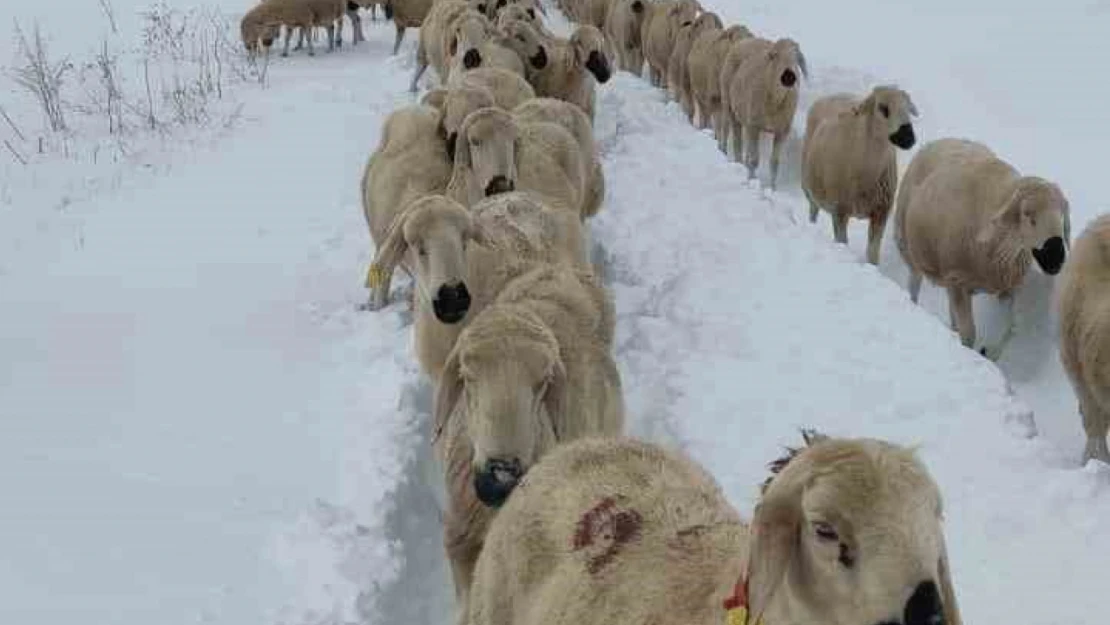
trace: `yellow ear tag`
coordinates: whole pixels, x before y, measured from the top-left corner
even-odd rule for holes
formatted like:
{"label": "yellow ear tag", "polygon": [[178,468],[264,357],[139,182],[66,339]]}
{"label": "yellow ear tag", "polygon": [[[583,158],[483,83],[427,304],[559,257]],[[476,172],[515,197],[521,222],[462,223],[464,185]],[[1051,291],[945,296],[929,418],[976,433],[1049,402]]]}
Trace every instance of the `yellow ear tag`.
{"label": "yellow ear tag", "polygon": [[379,265],[375,263],[371,263],[366,274],[365,284],[366,288],[373,289],[377,288],[385,282],[387,275],[385,270]]}
{"label": "yellow ear tag", "polygon": [[747,625],[748,610],[744,605],[727,610],[727,625]]}

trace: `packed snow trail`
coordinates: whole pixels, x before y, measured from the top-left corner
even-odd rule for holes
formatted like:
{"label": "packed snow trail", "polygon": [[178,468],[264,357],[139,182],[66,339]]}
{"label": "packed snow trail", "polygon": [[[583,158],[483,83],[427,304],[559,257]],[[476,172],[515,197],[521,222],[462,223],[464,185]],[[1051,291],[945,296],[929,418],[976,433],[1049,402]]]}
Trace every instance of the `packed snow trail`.
{"label": "packed snow trail", "polygon": [[[358,205],[358,178],[388,112],[413,100],[405,91],[412,69],[413,31],[397,57],[389,57],[393,29],[366,21],[368,44],[334,54],[274,60],[269,89],[244,93],[246,118],[218,144],[159,163],[165,173],[133,173],[118,191],[81,204],[74,237],[42,237],[0,276],[0,489],[8,496],[0,524],[0,621],[34,624],[264,623],[307,625],[451,622],[451,585],[443,563],[436,478],[426,435],[430,387],[419,375],[411,351],[411,319],[401,302],[375,314],[354,311],[367,295],[360,282],[372,249]],[[833,244],[825,223],[809,228],[789,191],[769,200],[744,183],[743,168],[725,161],[709,135],[692,129],[674,103],[644,81],[622,73],[599,89],[597,129],[609,190],[606,204],[591,226],[596,258],[617,301],[619,360],[633,434],[684,447],[715,473],[741,512],[748,516],[768,461],[799,440],[798,427],[917,444],[945,495],[948,545],[965,623],[1010,619],[1031,625],[1096,625],[1106,556],[1110,551],[1110,470],[1094,464],[1082,469],[1054,441],[1034,437],[1029,410],[1011,396],[998,369],[960,346],[941,320],[910,304],[903,287],[861,262],[857,234],[851,249]],[[850,84],[861,90],[871,78],[824,64],[837,47],[806,46],[815,29],[798,36],[823,90]],[[783,16],[782,34],[826,17],[796,8]],[[721,16],[753,25],[777,15],[736,7]],[[568,28],[552,11],[557,33]]]}

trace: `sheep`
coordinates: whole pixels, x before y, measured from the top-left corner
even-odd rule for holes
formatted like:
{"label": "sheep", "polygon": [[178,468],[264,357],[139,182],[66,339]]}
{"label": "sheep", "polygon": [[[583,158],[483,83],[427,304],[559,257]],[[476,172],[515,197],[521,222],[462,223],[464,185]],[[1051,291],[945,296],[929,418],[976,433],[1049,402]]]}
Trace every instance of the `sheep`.
{"label": "sheep", "polygon": [[752,33],[746,26],[735,25],[723,30],[706,29],[694,40],[687,58],[687,82],[689,86],[689,97],[699,115],[701,128],[706,128],[711,122],[716,136],[724,122],[724,117],[720,87],[720,71],[725,56],[733,43],[753,37]]}
{"label": "sheep", "polygon": [[753,38],[737,43],[737,47],[751,45],[752,49],[731,79],[728,98],[730,107],[733,139],[737,144],[743,143],[744,151],[737,150],[748,170],[748,180],[754,179],[759,164],[760,132],[770,132],[773,136],[773,145],[770,160],[770,188],[775,191],[782,145],[791,128],[798,98],[798,76],[796,70],[800,70],[803,76],[808,77],[805,58],[796,42],[788,38],[782,38],[772,43],[766,39]]}
{"label": "sheep", "polygon": [[943,498],[931,474],[911,449],[882,440],[833,438],[807,433],[805,446],[772,464],[773,478],[765,484],[750,524],[745,523],[710,473],[684,452],[628,437],[583,437],[554,448],[532,467],[490,523],[474,571],[469,600],[469,625],[606,625],[619,622],[700,625],[739,623],[858,625],[876,623],[963,625],[948,557],[942,516]]}
{"label": "sheep", "polygon": [[[719,70],[718,87],[721,99],[722,127],[715,129],[719,149],[723,154],[729,155],[729,141],[732,125],[730,86],[737,71],[747,58],[752,55],[765,50],[768,41],[764,39],[758,39],[764,43],[758,44],[748,43],[756,37],[752,36],[741,38],[730,44],[727,50],[723,55],[723,60]],[[742,152],[740,137],[733,137],[736,156],[738,160]]]}
{"label": "sheep", "polygon": [[488,106],[469,114],[459,130],[455,144],[454,169],[445,194],[466,205],[473,205],[482,198],[517,189],[531,191],[548,203],[570,211],[584,219],[585,170],[579,144],[565,128],[553,122],[518,123],[508,112]]}
{"label": "sheep", "polygon": [[406,205],[391,226],[385,241],[379,246],[371,266],[373,276],[390,276],[398,265],[410,265],[414,281],[414,344],[416,357],[421,369],[434,382],[440,379],[445,362],[460,333],[494,298],[508,281],[527,272],[534,262],[564,264],[586,270],[590,269],[581,222],[567,211],[544,204],[537,196],[524,192],[508,192],[484,199],[468,209],[443,195],[431,194],[421,196]]}
{"label": "sheep", "polygon": [[1089,223],[1073,244],[1071,256],[1060,275],[1060,295],[1058,303],[1060,336],[1059,353],[1060,360],[1078,399],[1079,410],[1087,440],[1083,456],[1084,463],[1093,459],[1110,464],[1110,451],[1107,444],[1107,435],[1110,423],[1110,361],[1105,350],[1110,346],[1110,317],[1105,312],[1110,309],[1110,291],[1105,286],[1110,283],[1110,215],[1101,215]]}
{"label": "sheep", "polygon": [[641,32],[646,11],[645,0],[614,0],[611,4],[605,22],[605,32],[615,48],[619,68],[641,77],[644,62],[641,38]]}
{"label": "sheep", "polygon": [[[420,29],[416,53],[416,69],[410,85],[410,92],[417,92],[417,82],[429,65],[433,67],[442,84],[447,79],[449,58],[455,55],[461,39],[477,44],[484,40],[493,27],[477,7],[487,0],[441,0],[435,3],[428,13]],[[472,67],[477,65],[471,58]]]}
{"label": "sheep", "polygon": [[[325,27],[328,34],[328,51],[342,45],[342,29],[336,29],[336,23],[344,14],[345,4],[344,0],[265,0],[247,11],[241,20],[240,28],[242,41],[247,50],[253,55],[257,50],[259,39],[268,50],[277,35],[277,29],[282,25],[286,26],[287,30],[282,56],[288,56],[289,46],[293,28],[301,28],[303,42],[306,32],[317,26]],[[308,36],[307,42],[309,56],[315,56],[312,38]]]}
{"label": "sheep", "polygon": [[679,28],[667,68],[667,84],[673,96],[680,104],[692,124],[694,117],[694,105],[690,91],[689,76],[687,69],[687,61],[693,42],[703,34],[709,31],[716,32],[721,30],[723,26],[721,20],[715,13],[705,12],[700,15],[690,24]]}
{"label": "sheep", "polygon": [[594,275],[565,266],[540,264],[537,268],[509,283],[493,304],[481,312],[459,336],[435,392],[433,415],[435,452],[444,471],[449,501],[444,516],[444,544],[451,566],[458,608],[457,623],[466,623],[472,576],[491,519],[532,465],[560,443],[587,436],[617,436],[624,430],[624,410],[620,376],[601,328],[613,315],[611,298]]}
{"label": "sheep", "polygon": [[531,123],[548,121],[561,125],[576,139],[580,148],[586,172],[586,188],[583,209],[583,218],[595,216],[600,210],[606,191],[605,177],[590,121],[584,112],[577,106],[565,101],[552,98],[535,98],[526,101],[511,110],[513,117],[519,122]]}
{"label": "sheep", "polygon": [[593,123],[595,110],[595,83],[605,83],[610,79],[612,71],[606,52],[607,42],[599,29],[591,25],[581,25],[573,32],[569,40],[555,39],[549,41],[550,50],[546,67],[538,69],[530,68],[528,78],[535,88],[537,96],[556,98],[575,104],[582,108]]}
{"label": "sheep", "polygon": [[668,89],[667,76],[668,66],[677,34],[679,28],[693,21],[702,7],[697,0],[665,0],[661,2],[648,4],[641,31],[641,39],[644,57],[649,69],[650,82],[653,86]]}
{"label": "sheep", "polygon": [[[443,192],[446,188],[452,172],[452,163],[445,144],[440,110],[422,104],[396,109],[384,121],[379,143],[369,158],[360,181],[360,193],[363,211],[372,241],[379,247],[384,243],[392,223],[410,201],[426,194]],[[387,304],[392,275],[392,271],[384,275],[375,272],[372,264],[365,281],[372,294],[363,310],[379,310]]]}
{"label": "sheep", "polygon": [[878,266],[882,235],[893,203],[897,182],[897,160],[895,149],[910,150],[916,141],[910,117],[919,115],[916,107],[906,92],[892,85],[879,85],[864,100],[843,92],[819,98],[808,110],[802,151],[802,188],[810,204],[810,223],[815,222],[821,209],[831,213],[835,241],[846,244],[849,217],[869,220],[867,259],[870,264]]}
{"label": "sheep", "polygon": [[916,304],[924,276],[948,292],[951,327],[958,331],[962,344],[970,349],[977,339],[970,297],[979,291],[998,296],[1007,309],[1008,319],[1004,335],[996,345],[978,350],[990,360],[996,360],[1014,333],[1013,296],[1031,266],[1050,277],[1058,274],[1065,261],[1070,240],[1070,206],[1059,185],[1040,177],[1023,175],[981,143],[961,138],[942,138],[921,146],[905,171],[897,193],[894,235],[899,252],[909,268],[908,292]]}

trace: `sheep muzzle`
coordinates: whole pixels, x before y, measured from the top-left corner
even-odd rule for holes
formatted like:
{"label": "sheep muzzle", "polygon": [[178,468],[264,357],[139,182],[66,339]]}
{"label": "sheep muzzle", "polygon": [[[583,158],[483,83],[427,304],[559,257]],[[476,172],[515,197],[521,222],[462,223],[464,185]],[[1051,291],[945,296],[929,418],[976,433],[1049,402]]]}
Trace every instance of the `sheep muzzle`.
{"label": "sheep muzzle", "polygon": [[787,69],[780,75],[780,82],[784,87],[791,88],[797,83],[797,75],[793,69]]}
{"label": "sheep muzzle", "polygon": [[504,176],[499,175],[492,178],[485,188],[485,196],[490,197],[498,194],[510,192],[514,190],[515,186],[512,181],[509,180]]}
{"label": "sheep muzzle", "polygon": [[912,148],[915,143],[915,136],[913,128],[911,124],[907,123],[899,127],[897,131],[889,136],[890,142],[899,148],[906,150]]}
{"label": "sheep muzzle", "polygon": [[471,48],[463,55],[463,64],[466,69],[473,69],[478,67],[481,63],[481,56],[477,49]]}
{"label": "sheep muzzle", "polygon": [[452,324],[457,323],[465,317],[471,305],[471,297],[465,283],[461,282],[454,286],[443,284],[437,291],[433,300],[433,311],[437,319],[446,324]]}
{"label": "sheep muzzle", "polygon": [[599,83],[604,83],[608,81],[611,75],[611,71],[608,63],[597,50],[590,52],[585,65],[588,70],[592,73]]}
{"label": "sheep muzzle", "polygon": [[631,9],[633,13],[642,13],[644,9],[644,5],[642,0],[634,0],[631,5]]}
{"label": "sheep muzzle", "polygon": [[1046,240],[1042,247],[1032,250],[1032,254],[1038,266],[1048,275],[1055,275],[1059,273],[1065,261],[1066,251],[1062,237],[1054,236]]}
{"label": "sheep muzzle", "polygon": [[514,458],[509,460],[499,459],[491,459],[475,471],[473,482],[477,498],[486,506],[496,508],[500,507],[507,499],[520,480],[524,473],[520,460]]}
{"label": "sheep muzzle", "polygon": [[548,60],[546,50],[542,45],[538,52],[529,59],[532,66],[537,70],[542,69],[547,66]]}

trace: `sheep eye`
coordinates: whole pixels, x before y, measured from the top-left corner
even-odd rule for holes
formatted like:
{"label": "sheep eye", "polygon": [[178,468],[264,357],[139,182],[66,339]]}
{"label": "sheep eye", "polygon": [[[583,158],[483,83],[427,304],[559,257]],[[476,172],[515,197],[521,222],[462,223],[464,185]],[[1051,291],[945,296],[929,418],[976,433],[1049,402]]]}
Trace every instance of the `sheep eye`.
{"label": "sheep eye", "polygon": [[428,256],[427,255],[427,251],[423,243],[422,243],[417,246],[417,251],[419,256],[424,257]]}
{"label": "sheep eye", "polygon": [[478,5],[478,11],[483,13],[486,12],[486,5],[482,4],[484,5]]}
{"label": "sheep eye", "polygon": [[844,567],[851,568],[855,563],[855,557],[850,552],[846,544],[841,543],[839,546],[839,553],[838,560]]}
{"label": "sheep eye", "polygon": [[835,529],[830,524],[823,522],[815,522],[812,526],[817,537],[822,540],[831,542],[835,541],[839,541],[839,536]]}
{"label": "sheep eye", "polygon": [[888,118],[889,116],[889,110],[888,106],[884,104],[880,104],[879,106],[879,110],[881,114],[882,114],[884,118]]}
{"label": "sheep eye", "polygon": [[521,35],[517,34],[515,38],[521,42],[525,42],[525,38]]}
{"label": "sheep eye", "polygon": [[534,9],[528,9],[527,11],[528,16],[529,14],[530,19],[535,19],[535,13]]}

